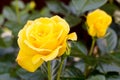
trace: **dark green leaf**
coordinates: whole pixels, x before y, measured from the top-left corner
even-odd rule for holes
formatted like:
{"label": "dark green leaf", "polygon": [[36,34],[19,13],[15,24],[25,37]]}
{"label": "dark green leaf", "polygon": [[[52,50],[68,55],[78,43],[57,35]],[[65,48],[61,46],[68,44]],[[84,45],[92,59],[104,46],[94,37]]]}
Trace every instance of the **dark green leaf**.
{"label": "dark green leaf", "polygon": [[114,63],[108,64],[103,64],[103,62],[100,66],[99,65],[97,69],[101,72],[103,73],[112,72],[120,72],[120,67],[119,67],[115,64]]}
{"label": "dark green leaf", "polygon": [[1,74],[0,76],[0,80],[17,80],[15,79],[11,77],[10,77],[9,73],[4,73],[6,74]]}
{"label": "dark green leaf", "polygon": [[7,21],[5,24],[5,26],[9,28],[12,32],[14,36],[17,36],[19,31],[23,26],[23,24],[19,24],[19,23]]}
{"label": "dark green leaf", "polygon": [[7,19],[11,21],[12,21],[16,22],[17,20],[17,18],[13,10],[9,7],[4,7],[3,10],[3,16]]}
{"label": "dark green leaf", "polygon": [[98,58],[99,62],[108,63],[106,64],[111,64],[112,62],[113,61],[111,56],[109,55],[111,54],[105,54],[99,57]]}
{"label": "dark green leaf", "polygon": [[85,77],[84,76],[81,71],[77,68],[73,67],[69,67],[65,69],[62,75],[61,79],[64,80],[84,80]]}
{"label": "dark green leaf", "polygon": [[[54,60],[52,61],[51,62],[51,68],[52,80],[55,80],[57,75],[60,64],[60,61],[58,60]],[[47,67],[47,63],[44,63],[41,67],[41,69],[43,73],[43,74],[47,75],[48,72]],[[63,64],[63,66],[64,66],[64,65]]]}
{"label": "dark green leaf", "polygon": [[114,53],[110,55],[112,57],[112,61],[118,66],[120,67],[120,57],[119,53]]}
{"label": "dark green leaf", "polygon": [[46,7],[45,7],[41,9],[40,14],[41,16],[48,17],[52,16],[50,12],[50,9]]}
{"label": "dark green leaf", "polygon": [[71,15],[67,15],[66,14],[65,19],[70,25],[70,27],[73,27],[77,25],[81,22],[81,19],[75,16]]}
{"label": "dark green leaf", "polygon": [[12,37],[11,36],[7,36],[2,38],[0,36],[0,47],[10,47],[12,44]]}
{"label": "dark green leaf", "polygon": [[27,11],[21,11],[19,15],[20,15],[20,23],[25,24],[30,16]]}
{"label": "dark green leaf", "polygon": [[120,57],[119,52],[117,53],[118,52],[113,52],[115,53],[107,54],[103,55],[98,58],[99,62],[102,63],[110,64],[110,65],[114,64],[116,66],[120,66]]}
{"label": "dark green leaf", "polygon": [[36,11],[31,14],[30,15],[28,19],[29,20],[31,20],[41,17],[41,16],[40,12]]}
{"label": "dark green leaf", "polygon": [[61,13],[65,15],[68,13],[67,6],[63,3],[57,0],[49,0],[51,1],[47,1],[47,5],[50,10],[55,13]]}
{"label": "dark green leaf", "polygon": [[[3,45],[1,49],[0,47],[0,56],[1,56],[12,53],[13,54],[15,50],[13,47],[6,47],[6,44],[4,48]],[[9,57],[10,57],[10,56],[9,55]],[[4,58],[4,57],[3,56],[3,58]]]}
{"label": "dark green leaf", "polygon": [[10,47],[12,44],[12,37],[11,36],[7,36],[3,38],[4,40],[5,45],[6,43],[6,47]]}
{"label": "dark green leaf", "polygon": [[75,67],[79,69],[83,72],[84,72],[85,68],[85,62],[82,60],[78,61],[80,62],[75,63]]}
{"label": "dark green leaf", "polygon": [[108,78],[106,79],[108,80],[120,80],[120,76],[112,76]]}
{"label": "dark green leaf", "polygon": [[97,76],[93,76],[86,80],[106,80],[105,76],[101,75],[95,75]]}
{"label": "dark green leaf", "polygon": [[108,1],[106,0],[72,0],[72,2],[76,10],[78,16],[79,15],[81,14],[79,13],[84,13],[84,12],[92,10],[100,7],[106,3]]}
{"label": "dark green leaf", "polygon": [[110,28],[109,27],[107,34],[107,36],[103,38],[97,40],[97,42],[98,46],[102,53],[107,53],[111,52],[116,48],[117,42],[117,36],[114,30]]}
{"label": "dark green leaf", "polygon": [[[0,74],[11,72],[9,71],[12,69],[13,65],[11,62],[0,62]],[[9,65],[9,66],[8,67],[8,65]]]}
{"label": "dark green leaf", "polygon": [[114,4],[108,3],[106,4],[100,8],[108,13],[108,14],[113,15],[114,11],[119,8]]}
{"label": "dark green leaf", "polygon": [[33,73],[31,73],[22,69],[18,69],[17,73],[18,75],[21,79],[22,80],[44,80],[45,76],[46,75],[42,74],[40,70],[38,70]]}
{"label": "dark green leaf", "polygon": [[56,60],[53,60],[51,64],[52,66],[52,71],[51,69],[52,75],[52,80],[55,80],[57,75],[60,64],[60,61]]}
{"label": "dark green leaf", "polygon": [[71,47],[71,51],[72,49],[71,54],[72,56],[83,57],[88,53],[87,49],[83,43],[79,42],[72,42]]}

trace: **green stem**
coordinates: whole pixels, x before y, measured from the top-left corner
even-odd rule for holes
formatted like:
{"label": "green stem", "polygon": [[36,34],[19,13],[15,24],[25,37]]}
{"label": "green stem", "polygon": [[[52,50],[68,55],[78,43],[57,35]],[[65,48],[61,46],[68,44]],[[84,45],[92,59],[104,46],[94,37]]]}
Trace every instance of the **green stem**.
{"label": "green stem", "polygon": [[65,57],[64,57],[61,62],[60,65],[59,70],[58,68],[57,80],[60,80],[60,76],[61,74],[62,68],[64,61]]}
{"label": "green stem", "polygon": [[[87,64],[86,63],[85,70],[85,76],[88,77],[88,76],[91,71],[92,66],[91,66]],[[93,52],[95,43],[96,42],[96,38],[92,38],[92,43],[89,54],[87,55],[91,56]]]}
{"label": "green stem", "polygon": [[91,56],[93,52],[94,47],[96,40],[94,37],[92,40],[92,43],[90,51],[88,55]]}
{"label": "green stem", "polygon": [[18,1],[19,0],[16,0],[16,11],[17,19],[18,23],[20,23],[20,19],[19,12]]}
{"label": "green stem", "polygon": [[52,80],[51,69],[51,62],[49,61],[47,62],[48,72],[48,80]]}

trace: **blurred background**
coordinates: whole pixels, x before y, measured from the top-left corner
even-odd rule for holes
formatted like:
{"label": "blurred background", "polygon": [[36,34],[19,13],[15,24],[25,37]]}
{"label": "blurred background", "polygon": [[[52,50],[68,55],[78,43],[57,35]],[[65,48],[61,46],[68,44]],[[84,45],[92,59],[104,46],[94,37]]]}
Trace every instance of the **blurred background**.
{"label": "blurred background", "polygon": [[[76,32],[78,36],[78,39],[79,43],[76,43],[77,47],[76,46],[72,46],[74,50],[72,51],[71,56],[68,60],[67,67],[72,71],[81,71],[72,75],[73,76],[77,75],[79,73],[81,77],[82,78],[82,76],[83,66],[79,67],[78,66],[82,65],[83,63],[81,64],[80,59],[81,55],[79,53],[82,51],[87,53],[88,52],[91,45],[91,37],[88,35],[87,30],[85,23],[86,19],[86,15],[91,11],[95,9],[99,8],[105,11],[110,15],[112,16],[113,20],[112,24],[110,25],[110,29],[112,32],[112,38],[108,40],[109,39],[105,39],[109,42],[105,42],[107,45],[102,44],[101,46],[99,43],[103,43],[102,42],[98,40],[96,44],[98,44],[96,47],[97,51],[101,51],[103,56],[107,54],[104,54],[114,50],[120,54],[120,39],[119,41],[120,35],[120,0],[93,0],[89,1],[85,0],[0,0],[0,80],[47,80],[43,68],[38,69],[35,73],[30,73],[26,71],[19,67],[15,61],[19,49],[17,43],[18,34],[19,30],[23,27],[28,20],[33,20],[40,17],[50,17],[54,15],[58,15],[65,19],[70,25],[71,31],[72,32]],[[109,66],[104,65],[104,69],[107,75],[109,76],[114,74],[115,75],[119,75],[120,71],[120,67],[113,65],[111,68],[111,65]],[[102,70],[98,68],[94,74],[98,73],[103,74]],[[69,73],[68,69],[66,69],[66,73],[63,74],[66,76],[71,76]],[[78,80],[76,79],[63,79],[66,80]],[[120,55],[116,55],[114,56],[119,56],[119,60],[120,59]],[[114,80],[120,80],[120,75],[119,78]],[[75,69],[73,70],[70,68],[74,67]],[[111,72],[108,75],[107,72]],[[84,80],[84,79],[77,79],[80,80]],[[107,79],[109,80],[113,80],[114,79]],[[120,63],[118,59],[119,65]],[[76,49],[79,49],[80,50],[76,50]],[[111,42],[112,46],[110,44]],[[104,48],[105,46],[106,50]],[[75,63],[75,64],[72,63],[76,62]]]}

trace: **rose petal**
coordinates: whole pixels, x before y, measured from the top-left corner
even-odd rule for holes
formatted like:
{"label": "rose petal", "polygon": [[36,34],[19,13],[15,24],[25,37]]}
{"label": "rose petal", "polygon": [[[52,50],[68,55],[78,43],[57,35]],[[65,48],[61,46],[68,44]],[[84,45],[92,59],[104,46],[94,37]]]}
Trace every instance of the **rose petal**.
{"label": "rose petal", "polygon": [[[70,30],[68,23],[63,19],[61,17],[58,16],[54,16],[50,18],[52,20],[55,21],[55,23],[60,25],[60,24],[63,25],[64,30],[68,33]],[[56,29],[58,29],[56,28]],[[57,27],[57,26],[56,26]]]}
{"label": "rose petal", "polygon": [[69,40],[73,40],[73,41],[77,40],[77,34],[74,32],[70,34],[69,33],[68,38]]}
{"label": "rose petal", "polygon": [[58,57],[64,54],[66,50],[66,46],[67,46],[66,40],[62,43],[61,47],[62,46],[59,51]]}
{"label": "rose petal", "polygon": [[95,36],[99,38],[104,36],[109,26],[112,21],[112,20],[111,16],[106,13],[105,11],[98,9],[96,9],[96,10],[92,12],[87,15],[87,20],[86,20],[88,27],[88,32],[92,37],[96,37]]}
{"label": "rose petal", "polygon": [[[42,61],[44,60],[40,59],[35,63],[33,65],[33,61],[32,60],[34,55],[32,53],[31,55],[26,51],[24,51],[20,50],[18,56],[16,60],[21,67],[28,71],[33,72],[44,62]],[[30,55],[27,55],[28,54]]]}
{"label": "rose petal", "polygon": [[43,56],[42,54],[41,57],[44,61],[49,61],[55,59],[59,53],[59,51],[61,47],[60,45],[58,48],[57,48],[48,55]]}
{"label": "rose petal", "polygon": [[36,48],[29,43],[29,42],[25,40],[24,43],[30,48],[38,52],[48,51],[48,52],[52,51],[49,49],[45,49],[39,48],[41,49],[37,48]]}
{"label": "rose petal", "polygon": [[35,64],[39,62],[41,58],[39,54],[38,54],[34,56],[33,55],[32,62],[34,64]]}

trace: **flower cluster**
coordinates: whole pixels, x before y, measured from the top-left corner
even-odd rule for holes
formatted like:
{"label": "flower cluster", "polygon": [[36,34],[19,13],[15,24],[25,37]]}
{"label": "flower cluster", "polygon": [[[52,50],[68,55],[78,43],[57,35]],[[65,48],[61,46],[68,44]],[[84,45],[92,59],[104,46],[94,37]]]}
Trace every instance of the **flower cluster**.
{"label": "flower cluster", "polygon": [[[20,48],[19,53],[16,60],[21,67],[31,72],[33,72],[45,61],[50,61],[58,57],[62,56],[65,52],[67,48],[67,40],[77,40],[77,37],[75,32],[69,34],[70,30],[70,28],[68,24],[65,20],[58,16],[54,16],[50,18],[44,17],[46,18],[39,18],[33,21],[28,21],[26,25],[20,31],[18,35],[18,44]],[[112,21],[112,19],[108,14],[103,11],[99,9],[96,10],[92,12],[87,15],[87,22],[86,20],[88,27],[88,32],[92,37],[96,37],[101,38],[99,37],[104,37],[108,28],[108,27]]]}

